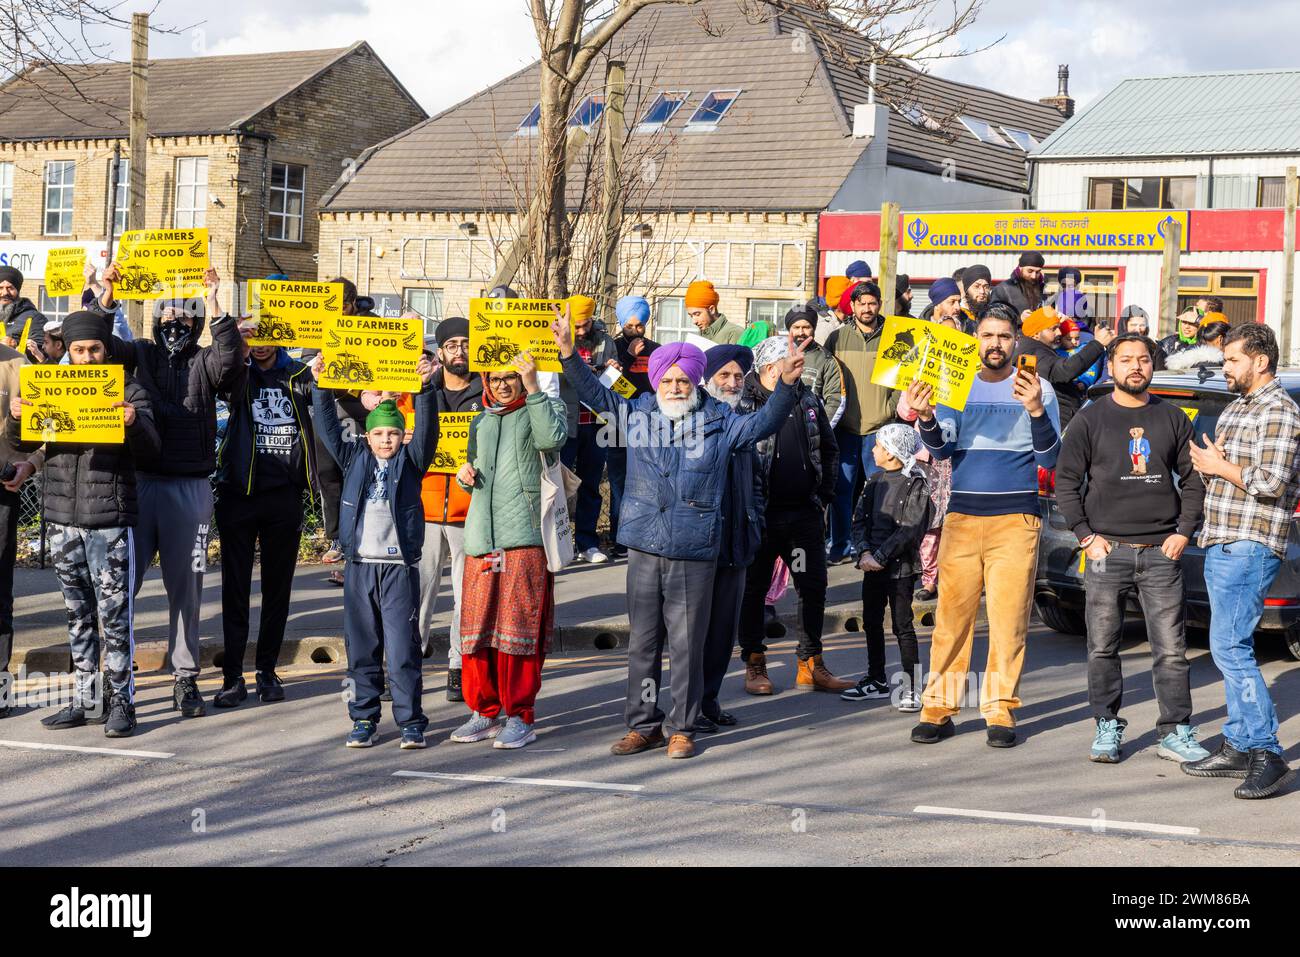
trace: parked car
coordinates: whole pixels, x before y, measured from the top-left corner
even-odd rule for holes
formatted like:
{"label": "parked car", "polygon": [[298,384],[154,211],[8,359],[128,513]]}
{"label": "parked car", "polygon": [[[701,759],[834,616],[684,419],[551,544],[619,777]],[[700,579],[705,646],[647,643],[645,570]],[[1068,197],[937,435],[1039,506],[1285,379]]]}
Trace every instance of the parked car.
{"label": "parked car", "polygon": [[[1060,632],[1083,636],[1086,632],[1084,615],[1085,597],[1082,568],[1082,549],[1058,510],[1055,493],[1055,472],[1039,469],[1039,491],[1043,521],[1035,593],[1035,609],[1043,623]],[[1183,373],[1156,372],[1150,392],[1183,408],[1192,419],[1198,443],[1204,435],[1213,436],[1220,414],[1235,395],[1229,392],[1220,366],[1203,366]],[[1300,661],[1300,535],[1297,530],[1300,514],[1292,523],[1285,559],[1266,599],[1258,634],[1284,640],[1290,654]],[[1210,609],[1203,571],[1204,553],[1194,539],[1182,555],[1188,626],[1208,629]],[[1282,370],[1278,377],[1290,395],[1300,402],[1300,370]],[[1114,386],[1111,381],[1089,389],[1090,402],[1109,393]],[[1140,616],[1136,594],[1128,595],[1127,612]]]}

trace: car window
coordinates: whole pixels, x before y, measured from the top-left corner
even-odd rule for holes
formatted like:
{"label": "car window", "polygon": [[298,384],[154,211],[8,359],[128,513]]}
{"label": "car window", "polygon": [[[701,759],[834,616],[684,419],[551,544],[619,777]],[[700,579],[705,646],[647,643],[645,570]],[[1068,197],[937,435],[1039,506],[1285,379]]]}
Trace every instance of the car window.
{"label": "car window", "polygon": [[1214,436],[1220,415],[1234,396],[1222,393],[1196,393],[1191,390],[1156,387],[1151,388],[1151,393],[1158,396],[1183,410],[1192,421],[1196,440],[1200,445],[1203,436]]}

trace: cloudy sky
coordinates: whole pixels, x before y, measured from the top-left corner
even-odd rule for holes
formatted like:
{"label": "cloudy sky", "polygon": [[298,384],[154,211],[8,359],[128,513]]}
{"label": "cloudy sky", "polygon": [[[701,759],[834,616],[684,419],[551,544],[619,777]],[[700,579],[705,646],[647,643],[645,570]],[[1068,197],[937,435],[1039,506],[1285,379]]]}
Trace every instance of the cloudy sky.
{"label": "cloudy sky", "polygon": [[[988,51],[934,65],[935,73],[1032,98],[1055,94],[1057,63],[1071,65],[1071,92],[1082,107],[1126,76],[1290,66],[1296,62],[1288,44],[1261,44],[1261,25],[1274,37],[1294,36],[1300,27],[1300,5],[1274,0],[1257,0],[1248,16],[1227,16],[1222,5],[1199,0],[1147,0],[1020,3],[1015,0],[986,0],[981,20],[961,40],[970,49],[1006,36]],[[235,53],[345,46],[358,39],[367,39],[427,110],[436,113],[533,60],[535,43],[523,0],[223,0],[159,0],[152,21],[181,29],[178,34],[152,37],[152,56]],[[117,59],[129,56],[129,44],[115,36],[110,38]],[[153,6],[152,0],[133,0],[141,10]]]}

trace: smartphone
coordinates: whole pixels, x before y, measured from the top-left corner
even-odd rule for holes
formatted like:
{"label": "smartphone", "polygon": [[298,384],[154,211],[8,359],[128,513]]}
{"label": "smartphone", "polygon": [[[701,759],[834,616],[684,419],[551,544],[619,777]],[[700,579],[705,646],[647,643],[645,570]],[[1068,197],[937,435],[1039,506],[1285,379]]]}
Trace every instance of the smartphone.
{"label": "smartphone", "polygon": [[1017,369],[1031,376],[1037,376],[1037,357],[1033,355],[1024,354],[1017,357]]}

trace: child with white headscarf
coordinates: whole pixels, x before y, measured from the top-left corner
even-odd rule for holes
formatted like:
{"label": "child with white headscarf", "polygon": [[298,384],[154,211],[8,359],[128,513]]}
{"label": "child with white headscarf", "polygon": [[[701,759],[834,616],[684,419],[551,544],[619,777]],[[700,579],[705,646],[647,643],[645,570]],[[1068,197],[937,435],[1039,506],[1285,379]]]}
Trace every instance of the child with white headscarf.
{"label": "child with white headscarf", "polygon": [[867,639],[868,671],[855,687],[840,694],[843,700],[856,701],[892,697],[885,671],[884,613],[888,605],[904,671],[894,700],[899,711],[910,713],[920,710],[918,645],[912,614],[912,597],[920,567],[918,544],[930,526],[932,507],[927,479],[916,458],[920,448],[919,436],[911,426],[892,422],[878,429],[872,454],[881,471],[867,479],[855,510],[851,533],[853,552],[858,555],[858,566],[863,572],[863,627]]}

